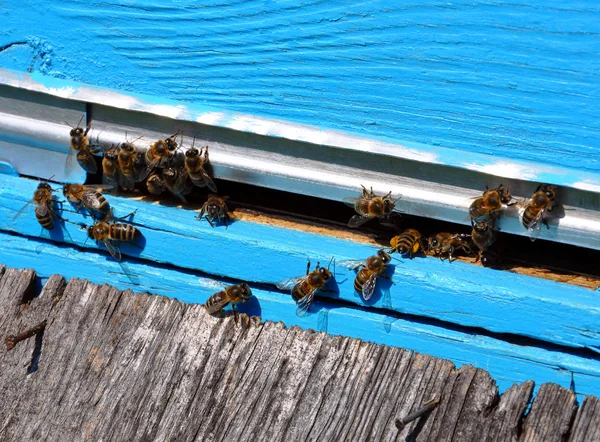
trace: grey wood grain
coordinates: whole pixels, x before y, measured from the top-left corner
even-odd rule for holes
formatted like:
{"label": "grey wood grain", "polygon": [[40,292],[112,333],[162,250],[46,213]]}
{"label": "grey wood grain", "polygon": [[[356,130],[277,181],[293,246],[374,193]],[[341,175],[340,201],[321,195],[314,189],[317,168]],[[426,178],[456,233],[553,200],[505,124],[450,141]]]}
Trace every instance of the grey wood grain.
{"label": "grey wood grain", "polygon": [[[517,440],[522,418],[533,389],[533,381],[515,386],[500,396],[488,372],[468,365],[457,369],[451,362],[403,349],[388,347],[271,322],[263,322],[243,316],[237,325],[231,317],[212,317],[200,305],[184,304],[167,298],[118,290],[106,285],[98,286],[83,280],[71,280],[65,288],[63,277],[50,277],[39,297],[23,302],[36,282],[34,272],[0,268],[0,326],[3,333],[12,332],[46,319],[37,371],[27,371],[38,337],[21,342],[12,350],[0,349],[0,440],[102,441],[141,440],[214,441],[285,441],[298,440],[407,441]],[[522,440],[558,440],[568,433],[576,407],[573,393],[554,385],[543,385],[526,421]],[[597,399],[592,399],[581,410],[574,435],[582,440],[598,431]],[[395,422],[421,407],[425,401],[436,398],[441,402],[431,412],[399,428]]]}
{"label": "grey wood grain", "polygon": [[569,440],[569,442],[575,442],[600,441],[600,399],[593,396],[589,396],[584,399],[582,404],[579,408],[575,419]]}
{"label": "grey wood grain", "polygon": [[548,383],[541,386],[534,400],[530,411],[523,425],[523,432],[520,438],[520,442],[549,441],[547,442],[565,440],[570,430],[577,408],[575,394],[571,391],[563,388],[555,384]]}

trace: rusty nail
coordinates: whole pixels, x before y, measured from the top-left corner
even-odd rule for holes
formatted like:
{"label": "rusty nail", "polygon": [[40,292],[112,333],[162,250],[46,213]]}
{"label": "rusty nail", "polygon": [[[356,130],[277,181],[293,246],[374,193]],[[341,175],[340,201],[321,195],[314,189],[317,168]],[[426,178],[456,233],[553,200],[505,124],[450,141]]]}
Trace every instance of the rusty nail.
{"label": "rusty nail", "polygon": [[408,415],[401,419],[397,419],[395,423],[397,428],[401,430],[409,423],[415,420],[432,411],[439,403],[439,399],[435,398],[424,403],[422,408]]}
{"label": "rusty nail", "polygon": [[13,349],[16,345],[16,344],[37,334],[44,330],[46,326],[46,319],[35,326],[16,335],[8,335],[5,339],[5,343],[7,347],[7,351]]}

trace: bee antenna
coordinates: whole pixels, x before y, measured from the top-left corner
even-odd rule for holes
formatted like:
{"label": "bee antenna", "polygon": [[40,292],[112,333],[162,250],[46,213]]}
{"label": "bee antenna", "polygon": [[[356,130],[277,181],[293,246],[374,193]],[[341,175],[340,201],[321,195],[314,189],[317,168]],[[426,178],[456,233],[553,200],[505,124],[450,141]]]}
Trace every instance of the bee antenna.
{"label": "bee antenna", "polygon": [[85,113],[83,113],[77,125],[78,128],[79,126],[83,120],[83,119],[85,115]]}
{"label": "bee antenna", "polygon": [[[335,261],[335,257],[333,255],[328,265],[327,269],[329,269],[332,263],[333,262]],[[335,269],[335,266],[334,267]]]}
{"label": "bee antenna", "polygon": [[397,258],[393,256],[391,258],[394,260],[398,261],[402,263],[405,262],[401,259]]}

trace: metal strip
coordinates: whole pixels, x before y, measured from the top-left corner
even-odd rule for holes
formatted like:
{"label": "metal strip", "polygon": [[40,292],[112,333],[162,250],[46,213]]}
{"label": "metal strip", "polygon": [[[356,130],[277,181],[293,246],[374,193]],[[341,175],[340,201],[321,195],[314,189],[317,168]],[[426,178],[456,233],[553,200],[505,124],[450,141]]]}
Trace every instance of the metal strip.
{"label": "metal strip", "polygon": [[[494,175],[432,163],[425,163],[397,156],[316,144],[245,132],[183,120],[174,120],[160,115],[62,99],[26,91],[26,99],[15,98],[15,89],[4,86],[0,88],[0,97],[11,95],[10,100],[0,98],[0,160],[11,163],[22,174],[44,177],[55,174],[58,181],[83,181],[82,171],[70,176],[55,170],[59,161],[50,165],[44,157],[16,150],[20,144],[46,153],[51,152],[64,157],[68,151],[69,127],[64,121],[76,123],[86,108],[92,120],[91,140],[106,145],[123,142],[126,138],[134,142],[139,149],[145,149],[151,142],[167,137],[180,129],[184,134],[183,147],[190,147],[194,137],[197,146],[208,144],[215,177],[223,179],[338,201],[349,196],[358,196],[360,185],[372,186],[376,193],[386,193],[391,190],[395,198],[401,197],[396,208],[401,212],[463,224],[470,224],[467,213],[472,197],[479,196],[486,185],[495,186],[501,183],[510,187],[516,198],[524,198],[531,195],[539,183],[507,178],[500,179]],[[600,195],[594,192],[564,187],[558,197],[565,208],[565,216],[547,230],[543,229],[540,238],[600,250]],[[513,208],[506,211],[498,225],[502,232],[527,235]]]}

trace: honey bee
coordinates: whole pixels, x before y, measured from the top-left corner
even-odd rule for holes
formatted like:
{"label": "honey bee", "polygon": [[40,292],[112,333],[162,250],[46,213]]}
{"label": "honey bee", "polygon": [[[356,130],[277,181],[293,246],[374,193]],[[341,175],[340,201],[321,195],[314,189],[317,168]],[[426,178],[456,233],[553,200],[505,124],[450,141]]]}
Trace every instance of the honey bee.
{"label": "honey bee", "polygon": [[113,144],[110,149],[104,152],[103,156],[102,165],[103,171],[102,180],[103,184],[109,186],[116,191],[118,188],[118,177],[120,172],[119,165],[119,150],[118,146]]}
{"label": "honey bee", "polygon": [[371,188],[370,192],[362,185],[363,190],[361,198],[354,198],[352,197],[344,198],[344,203],[351,207],[353,207],[357,213],[349,220],[348,225],[349,227],[353,228],[357,227],[374,218],[386,219],[390,216],[395,206],[396,201],[392,201],[391,196],[391,191],[384,196],[380,197],[376,196]]}
{"label": "honey bee", "polygon": [[446,256],[452,263],[454,251],[462,250],[467,254],[472,255],[471,240],[470,235],[466,234],[454,234],[446,232],[441,232],[434,237],[430,237],[428,240],[429,250],[433,251],[434,255],[439,256],[442,261]]}
{"label": "honey bee", "polygon": [[225,289],[214,294],[207,300],[204,306],[209,314],[213,314],[221,310],[231,303],[231,308],[235,315],[235,304],[247,301],[252,296],[252,292],[250,288],[246,283],[241,283],[243,284],[228,286]]}
{"label": "honey bee", "polygon": [[322,289],[332,277],[329,268],[321,267],[318,262],[314,271],[310,272],[310,260],[307,265],[306,276],[290,278],[284,280],[278,283],[277,287],[282,290],[291,290],[291,295],[296,303],[296,313],[299,317],[305,315],[313,301],[315,292]]}
{"label": "honey bee", "polygon": [[208,187],[213,192],[217,192],[217,188],[212,179],[205,170],[206,165],[209,163],[208,147],[207,145],[203,152],[193,147],[187,150],[185,154],[185,166],[188,172],[188,174],[193,184],[199,187]]}
{"label": "honey bee", "polygon": [[478,222],[473,225],[471,236],[472,242],[476,245],[480,252],[478,254],[476,261],[478,261],[483,253],[488,251],[489,247],[493,244],[494,240],[493,225],[493,221],[489,221],[487,222]]}
{"label": "honey bee", "polygon": [[47,230],[52,230],[54,227],[54,217],[61,219],[54,211],[53,190],[47,182],[40,183],[35,191],[32,199],[25,204],[13,218],[13,222],[17,220],[17,219],[32,202],[36,205],[35,210],[36,218],[41,227]]}
{"label": "honey bee", "polygon": [[210,224],[213,228],[214,226],[213,222],[217,222],[219,220],[223,220],[226,227],[228,219],[229,221],[228,209],[225,202],[229,197],[228,196],[220,197],[216,195],[209,194],[207,202],[202,206],[200,214],[197,217],[200,221],[204,215]]}
{"label": "honey bee", "polygon": [[138,153],[134,145],[127,142],[120,145],[118,156],[119,171],[118,176],[119,185],[125,190],[133,190],[136,180],[135,163],[138,158]]}
{"label": "honey bee", "polygon": [[87,173],[94,174],[97,172],[97,165],[93,154],[98,152],[93,149],[87,136],[90,130],[90,124],[84,130],[80,125],[84,115],[83,115],[78,124],[78,125],[70,130],[70,147],[65,166],[67,172],[70,172],[73,168],[73,156],[76,151],[76,159],[79,164]]}
{"label": "honey bee", "polygon": [[161,174],[157,173],[152,173],[148,178],[146,182],[147,189],[151,194],[158,195],[162,194],[166,189],[164,179]]}
{"label": "honey bee", "polygon": [[99,190],[107,188],[107,186],[95,186],[95,188],[79,184],[65,184],[63,187],[63,195],[80,210],[82,207],[88,210],[91,216],[96,219],[102,220],[107,218],[111,211],[110,206],[108,202]]}
{"label": "honey bee", "polygon": [[538,186],[531,199],[524,202],[520,209],[520,216],[523,226],[528,230],[531,242],[538,238],[543,224],[549,229],[549,225],[545,217],[546,212],[550,212],[555,208],[556,186],[547,184]]}
{"label": "honey bee", "polygon": [[119,248],[111,242],[113,241],[128,242],[133,242],[141,237],[141,232],[135,227],[129,224],[113,222],[100,221],[95,224],[87,228],[88,237],[98,242],[99,241],[103,242],[106,248],[115,260],[120,261],[121,259],[121,253]]}
{"label": "honey bee", "polygon": [[159,140],[151,145],[146,151],[144,156],[146,165],[140,175],[140,180],[144,180],[156,167],[165,165],[167,161],[173,157],[178,145],[175,139],[180,133],[179,131],[164,140]]}
{"label": "honey bee", "polygon": [[366,261],[358,260],[346,260],[339,263],[341,265],[352,270],[360,269],[358,272],[354,281],[354,287],[355,291],[362,295],[363,301],[368,301],[372,296],[376,286],[377,277],[389,278],[382,274],[391,260],[391,256],[382,249],[377,252],[376,255],[369,257]]}
{"label": "honey bee", "polygon": [[188,202],[184,196],[191,192],[191,188],[188,184],[188,177],[187,170],[170,167],[163,170],[162,174],[164,185],[168,189],[184,203]]}
{"label": "honey bee", "polygon": [[390,240],[390,244],[392,248],[391,252],[397,251],[402,254],[409,254],[410,259],[412,259],[413,255],[419,251],[424,249],[423,239],[422,241],[421,235],[417,230],[413,229],[407,229],[399,235],[394,237]]}
{"label": "honey bee", "polygon": [[504,188],[502,184],[495,188],[490,190],[486,185],[486,190],[484,191],[482,196],[475,199],[469,209],[469,215],[473,223],[485,216],[497,217],[504,203],[509,206],[517,203],[510,204],[512,197],[508,189]]}

